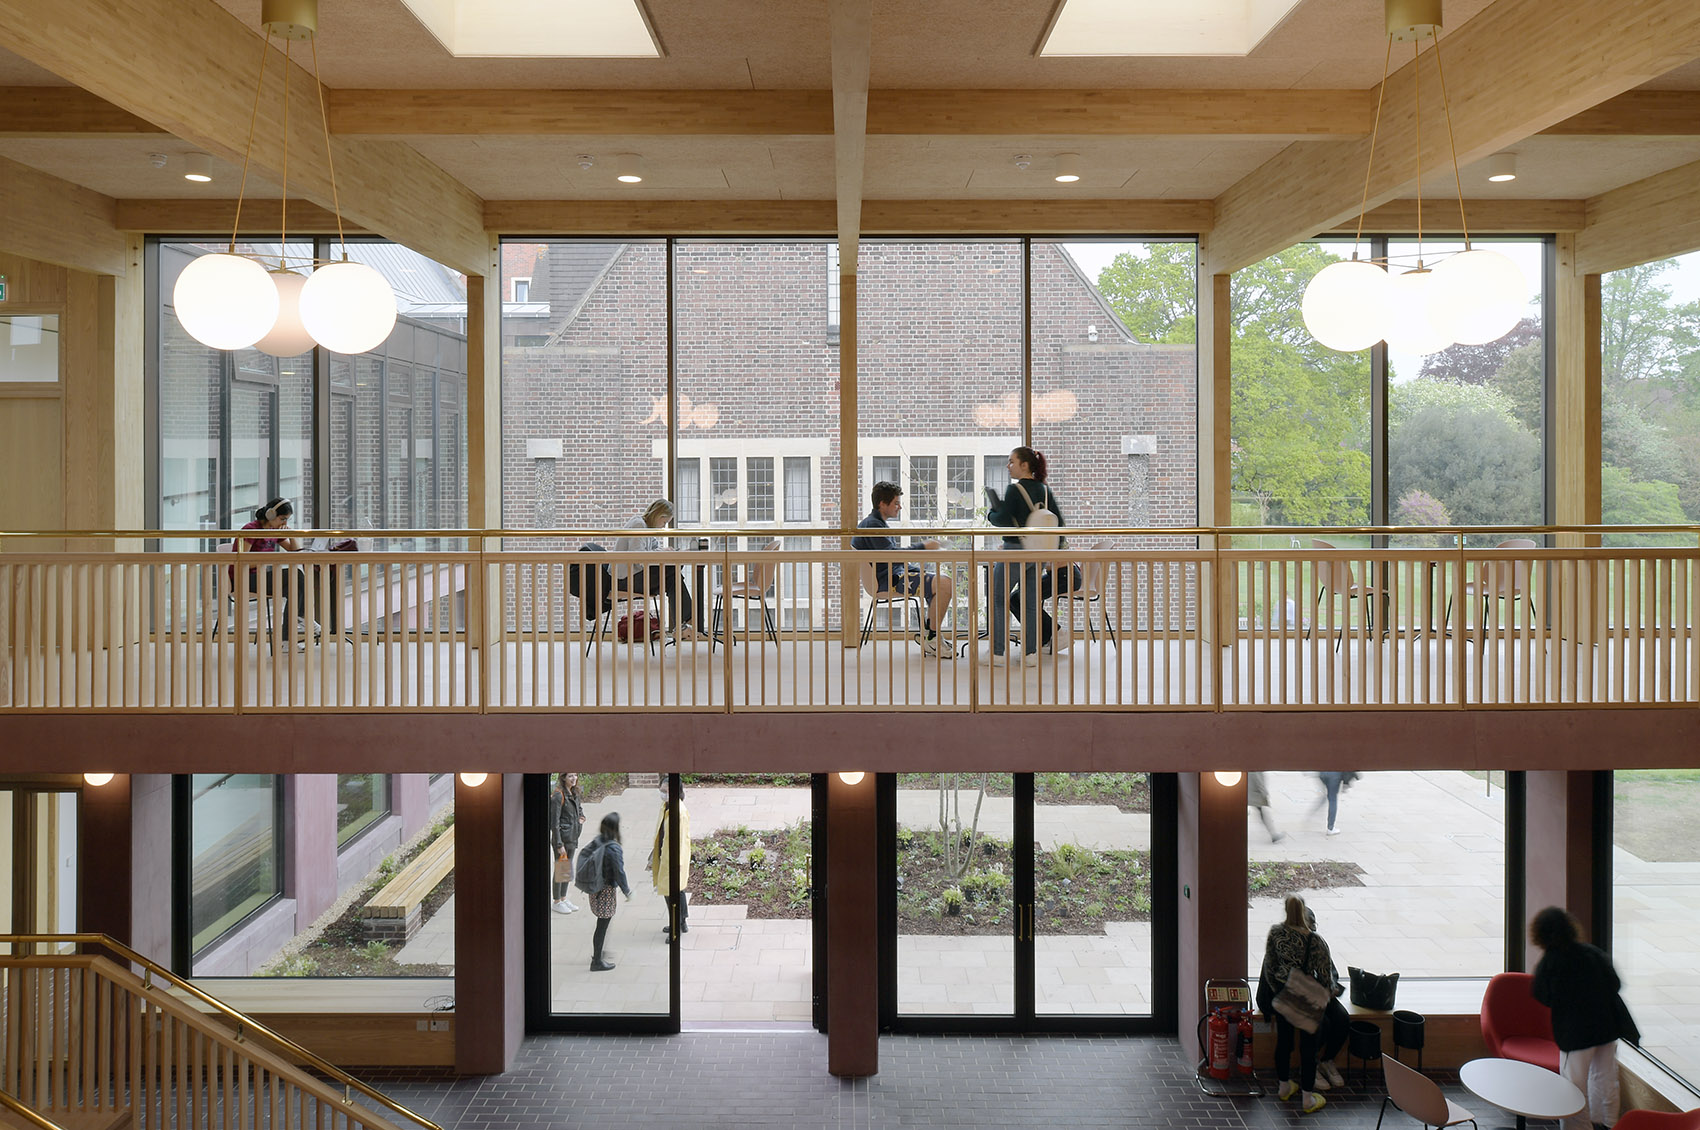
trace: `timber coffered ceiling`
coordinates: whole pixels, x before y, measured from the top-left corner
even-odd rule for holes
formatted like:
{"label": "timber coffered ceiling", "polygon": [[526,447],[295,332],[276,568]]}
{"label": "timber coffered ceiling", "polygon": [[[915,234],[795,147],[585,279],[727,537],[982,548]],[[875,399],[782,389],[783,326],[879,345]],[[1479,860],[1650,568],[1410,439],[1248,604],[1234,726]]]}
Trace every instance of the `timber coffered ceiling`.
{"label": "timber coffered ceiling", "polygon": [[[1385,50],[1381,0],[1304,0],[1246,56],[1041,59],[1037,51],[1059,0],[644,0],[663,54],[659,59],[451,58],[399,0],[320,0],[319,51],[344,212],[353,222],[474,273],[488,265],[488,231],[838,231],[1037,231],[1206,232],[1210,261],[1228,269],[1356,215]],[[108,0],[0,0],[0,195],[65,182],[89,193],[83,204],[152,231],[216,231],[234,195],[261,52],[258,0],[129,0],[120,26]],[[1484,202],[1484,230],[1575,229],[1633,199],[1609,197],[1666,174],[1661,200],[1700,156],[1700,4],[1692,0],[1447,0],[1442,45],[1466,196]],[[1410,198],[1416,171],[1411,48],[1400,44],[1389,80],[1371,206]],[[328,207],[330,186],[309,82],[291,90],[290,198]],[[262,100],[249,195],[276,198],[282,163],[279,56]],[[1423,60],[1423,195],[1454,194],[1432,59]],[[1519,154],[1519,180],[1490,185],[1477,162],[1505,148]],[[193,151],[214,156],[213,183],[184,182],[179,160]],[[614,158],[639,153],[647,176],[634,187],[614,182]],[[1062,186],[1051,177],[1059,153],[1078,153],[1082,181]],[[311,225],[323,214],[306,204],[290,210]]]}

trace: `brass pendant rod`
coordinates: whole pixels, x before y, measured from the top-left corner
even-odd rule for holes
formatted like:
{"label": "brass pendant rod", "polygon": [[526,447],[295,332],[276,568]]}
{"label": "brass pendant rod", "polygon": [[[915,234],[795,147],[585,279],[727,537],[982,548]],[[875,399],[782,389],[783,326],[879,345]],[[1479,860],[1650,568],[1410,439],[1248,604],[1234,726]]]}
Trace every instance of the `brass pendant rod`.
{"label": "brass pendant rod", "polygon": [[[285,38],[285,56],[282,145],[280,219],[280,240],[279,253],[281,257],[287,244],[287,204],[290,86],[290,73],[292,69],[291,50],[291,41]],[[280,257],[279,270],[284,268]]]}
{"label": "brass pendant rod", "polygon": [[1416,206],[1417,228],[1417,272],[1423,271],[1422,246],[1423,230],[1422,226],[1421,149],[1421,105],[1420,82],[1420,41],[1414,41],[1413,75],[1414,83],[1415,129]]}
{"label": "brass pendant rod", "polygon": [[1389,69],[1393,40],[1390,35],[1384,60],[1384,68],[1382,80],[1378,87],[1378,97],[1372,133],[1371,147],[1366,170],[1363,194],[1360,204],[1360,212],[1352,257],[1357,258],[1358,246],[1361,242],[1375,152],[1379,130],[1379,125],[1385,93],[1385,85]]}
{"label": "brass pendant rod", "polygon": [[268,27],[262,50],[262,59],[253,107],[251,113],[250,127],[244,155],[243,166],[230,243],[229,253],[234,256],[240,224],[240,218],[257,120],[257,113],[263,88],[264,75],[269,58],[271,33]]}
{"label": "brass pendant rod", "polygon": [[337,221],[338,238],[343,248],[343,259],[347,259],[347,244],[344,232],[334,170],[334,160],[328,128],[328,120],[317,58],[316,37],[311,40],[312,48],[314,78],[321,114],[322,134],[325,139],[327,162],[333,197],[333,213]]}
{"label": "brass pendant rod", "polygon": [[1448,97],[1445,85],[1440,48],[1440,37],[1437,30],[1435,37],[1435,48],[1437,67],[1442,95],[1452,160],[1458,197],[1461,224],[1465,251],[1470,251],[1471,245],[1461,183],[1461,179]]}

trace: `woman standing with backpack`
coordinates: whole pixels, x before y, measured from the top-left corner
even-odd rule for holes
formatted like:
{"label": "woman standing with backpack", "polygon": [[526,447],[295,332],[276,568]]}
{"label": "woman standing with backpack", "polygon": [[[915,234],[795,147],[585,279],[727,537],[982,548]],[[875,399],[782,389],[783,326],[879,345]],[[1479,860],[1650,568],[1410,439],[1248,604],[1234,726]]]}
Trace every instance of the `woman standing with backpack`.
{"label": "woman standing with backpack", "polygon": [[[1025,665],[1036,665],[1040,648],[1053,646],[1053,619],[1042,609],[1040,579],[1044,569],[1043,562],[1017,563],[999,561],[991,566],[989,605],[990,639],[978,656],[983,664],[1007,663],[1007,618],[1013,602],[1015,615],[1024,625],[1022,640]],[[988,487],[988,522],[1001,527],[1060,526],[1065,524],[1054,493],[1046,484],[1047,462],[1043,455],[1030,447],[1022,446],[1012,450],[1007,463],[1011,482],[1002,500]],[[1031,535],[1035,540],[1044,539],[1051,544],[1030,547],[1020,535],[1004,535],[1004,550],[1055,549],[1061,537],[1053,535]]]}
{"label": "woman standing with backpack", "polygon": [[604,943],[609,924],[617,909],[616,886],[630,902],[631,893],[624,866],[620,830],[620,818],[618,812],[610,812],[602,818],[598,837],[582,853],[598,859],[589,884],[583,874],[575,874],[575,881],[590,897],[590,907],[597,921],[593,937],[593,951],[590,964],[590,972],[611,971],[615,966],[603,956]]}

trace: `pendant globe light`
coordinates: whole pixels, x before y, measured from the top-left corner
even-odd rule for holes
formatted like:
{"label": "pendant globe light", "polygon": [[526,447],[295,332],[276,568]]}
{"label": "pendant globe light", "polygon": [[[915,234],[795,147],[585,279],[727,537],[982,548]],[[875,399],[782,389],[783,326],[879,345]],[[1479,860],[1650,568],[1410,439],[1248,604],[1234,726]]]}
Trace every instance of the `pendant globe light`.
{"label": "pendant globe light", "polygon": [[[193,338],[215,349],[232,350],[253,347],[276,357],[296,356],[317,346],[346,354],[364,353],[384,343],[398,316],[393,289],[376,269],[348,260],[316,50],[313,42],[313,69],[339,242],[344,246],[340,261],[287,256],[287,216],[290,62],[290,44],[298,39],[312,42],[317,26],[317,0],[262,0],[261,21],[266,33],[229,251],[200,256],[183,269],[173,292],[173,304],[180,322]],[[271,55],[273,35],[284,43],[284,98],[282,144],[282,194],[279,255],[265,259],[236,252],[241,213],[266,67]]]}
{"label": "pendant globe light", "polygon": [[[1301,309],[1307,329],[1324,347],[1343,352],[1361,350],[1383,340],[1394,351],[1410,354],[1432,354],[1455,343],[1482,344],[1499,338],[1516,325],[1527,299],[1527,284],[1515,263],[1501,253],[1471,246],[1440,52],[1441,0],[1383,0],[1388,42],[1374,123],[1357,228],[1357,243],[1361,242],[1393,42],[1414,43],[1415,153],[1417,235],[1414,269],[1396,270],[1384,260],[1360,259],[1355,246],[1352,260],[1333,263],[1318,273],[1307,286]],[[1421,181],[1421,42],[1432,37],[1457,189],[1464,250],[1429,265],[1424,259]]]}

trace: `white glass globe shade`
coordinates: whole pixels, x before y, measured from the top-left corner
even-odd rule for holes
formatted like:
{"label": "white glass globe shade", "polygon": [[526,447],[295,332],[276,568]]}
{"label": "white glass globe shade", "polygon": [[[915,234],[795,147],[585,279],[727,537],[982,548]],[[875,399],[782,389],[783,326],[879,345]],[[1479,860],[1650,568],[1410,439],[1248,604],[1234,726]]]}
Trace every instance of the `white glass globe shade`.
{"label": "white glass globe shade", "polygon": [[1343,352],[1353,352],[1368,348],[1383,337],[1386,315],[1386,299],[1390,280],[1385,270],[1373,263],[1354,260],[1332,263],[1314,276],[1304,293],[1302,304],[1303,319],[1311,335],[1327,348]]}
{"label": "white glass globe shade", "polygon": [[1430,307],[1435,289],[1433,271],[1413,271],[1394,276],[1390,279],[1385,340],[1390,351],[1403,354],[1426,355],[1441,351],[1453,342],[1433,325]]}
{"label": "white glass globe shade", "polygon": [[853,786],[860,783],[864,779],[865,773],[858,771],[844,771],[839,773],[839,777],[844,784]]}
{"label": "white glass globe shade", "polygon": [[488,774],[481,772],[463,772],[459,774],[459,781],[466,786],[475,788],[483,785],[488,778]]}
{"label": "white glass globe shade", "polygon": [[87,784],[96,787],[100,787],[110,783],[115,777],[114,773],[96,772],[84,773],[84,778]]}
{"label": "white glass globe shade", "polygon": [[215,349],[232,350],[250,347],[271,329],[278,316],[279,302],[277,288],[257,261],[240,256],[221,253],[200,256],[187,265],[179,276],[173,291],[173,303],[176,315],[186,331],[197,341]]}
{"label": "white glass globe shade", "polygon": [[301,292],[307,280],[304,276],[287,270],[275,270],[268,273],[278,293],[279,308],[276,320],[267,334],[255,343],[255,349],[276,357],[295,357],[313,348],[314,340],[301,321],[299,303]]}
{"label": "white glass globe shade", "polygon": [[307,279],[300,296],[301,319],[308,332],[322,346],[337,353],[356,354],[371,350],[384,342],[393,328],[397,314],[394,292],[380,273],[365,264],[343,261],[319,268]]}
{"label": "white glass globe shade", "polygon": [[1470,250],[1442,261],[1433,270],[1435,293],[1430,305],[1431,317],[1438,330],[1462,344],[1482,344],[1502,337],[1518,324],[1529,298],[1527,283],[1519,267],[1508,257],[1493,250]]}
{"label": "white glass globe shade", "polygon": [[1232,787],[1238,784],[1242,778],[1242,773],[1238,771],[1215,771],[1214,776],[1218,783],[1225,787]]}

